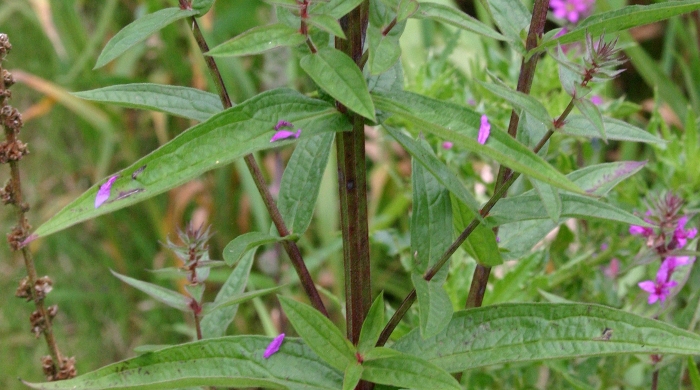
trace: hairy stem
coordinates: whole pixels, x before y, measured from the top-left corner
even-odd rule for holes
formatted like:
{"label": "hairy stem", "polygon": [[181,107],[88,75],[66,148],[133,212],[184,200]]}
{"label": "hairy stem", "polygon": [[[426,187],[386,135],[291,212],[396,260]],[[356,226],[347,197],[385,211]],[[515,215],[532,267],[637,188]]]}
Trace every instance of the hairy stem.
{"label": "hairy stem", "polygon": [[[304,289],[312,304],[315,308],[328,317],[328,313],[310,274],[305,264],[300,251],[295,242],[289,241],[283,241],[283,246],[288,255]],[[246,164],[254,180],[254,181],[274,224],[282,238],[290,234],[270,192],[261,170],[252,154],[248,154],[244,158]],[[232,103],[218,68],[215,61],[212,57],[204,56],[205,60],[213,78],[224,108],[228,108],[232,107]],[[202,53],[210,50],[194,17],[191,17],[192,29],[195,39]]]}

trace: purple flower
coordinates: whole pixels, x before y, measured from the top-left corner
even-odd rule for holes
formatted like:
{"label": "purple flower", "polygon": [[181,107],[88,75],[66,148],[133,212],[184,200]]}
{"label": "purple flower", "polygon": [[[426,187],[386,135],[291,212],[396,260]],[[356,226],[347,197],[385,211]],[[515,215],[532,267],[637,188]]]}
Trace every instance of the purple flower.
{"label": "purple flower", "polygon": [[612,258],[608,266],[603,267],[603,272],[605,276],[611,279],[615,279],[619,273],[620,267],[620,261],[616,258]]}
{"label": "purple flower", "polygon": [[684,247],[687,243],[687,239],[693,239],[697,234],[697,229],[695,228],[690,229],[686,230],[685,226],[688,220],[688,216],[682,216],[678,221],[676,229],[674,231],[672,240],[675,244],[674,248],[680,248]]}
{"label": "purple flower", "polygon": [[98,191],[95,199],[95,203],[94,207],[97,208],[103,204],[110,196],[111,188],[113,184],[117,179],[120,175],[114,175],[108,179],[105,183],[101,185]]}
{"label": "purple flower", "polygon": [[481,116],[481,124],[479,130],[478,137],[477,141],[481,144],[484,145],[486,142],[490,134],[490,129],[491,127],[489,123],[487,115],[485,115],[485,114]]}
{"label": "purple flower", "polygon": [[284,341],[285,335],[286,334],[282,333],[281,334],[274,338],[270,344],[269,344],[264,353],[263,356],[266,359],[270,358],[272,355],[278,351],[283,341]]}
{"label": "purple flower", "polygon": [[297,131],[295,132],[284,130],[280,130],[276,132],[273,136],[270,141],[271,142],[293,138],[298,139],[301,133],[301,129],[297,129]]}
{"label": "purple flower", "polygon": [[664,302],[669,295],[671,289],[677,285],[677,281],[666,281],[666,272],[662,272],[663,266],[657,274],[656,280],[655,282],[650,280],[638,283],[639,287],[650,294],[648,298],[648,304],[655,304],[657,301]]}
{"label": "purple flower", "polygon": [[293,124],[289,122],[284,120],[281,120],[276,124],[275,129],[277,131],[282,127],[288,127],[292,128],[293,126]]}
{"label": "purple flower", "polygon": [[684,266],[692,263],[694,260],[687,256],[679,257],[670,256],[665,259],[662,263],[661,267],[667,275],[671,275],[675,269],[680,266]]}
{"label": "purple flower", "polygon": [[590,99],[591,103],[592,103],[597,106],[602,104],[603,103],[603,99],[598,95],[593,95]]}
{"label": "purple flower", "polygon": [[568,20],[570,23],[575,24],[582,18],[587,16],[591,13],[593,4],[594,4],[595,0],[551,0],[550,5],[556,18]]}
{"label": "purple flower", "polygon": [[646,237],[648,237],[654,234],[654,232],[652,228],[639,226],[637,225],[631,225],[629,229],[629,233],[632,235],[640,235]]}
{"label": "purple flower", "polygon": [[453,143],[449,141],[444,141],[442,144],[442,148],[448,150],[452,148],[453,147]]}

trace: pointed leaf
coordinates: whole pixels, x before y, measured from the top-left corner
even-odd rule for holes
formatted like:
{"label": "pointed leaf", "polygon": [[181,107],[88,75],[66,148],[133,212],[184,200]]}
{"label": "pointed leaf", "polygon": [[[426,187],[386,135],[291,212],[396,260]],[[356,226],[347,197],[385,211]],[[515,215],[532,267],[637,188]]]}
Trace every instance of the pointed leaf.
{"label": "pointed leaf", "polygon": [[357,347],[360,354],[363,354],[374,348],[385,325],[384,316],[384,309],[385,311],[383,296],[383,292],[376,297],[369,310],[362,326]]}
{"label": "pointed leaf", "polygon": [[191,5],[192,9],[198,11],[200,16],[201,16],[207,13],[213,5],[215,1],[216,0],[193,0]]}
{"label": "pointed leaf", "polygon": [[[479,224],[466,239],[461,246],[470,256],[480,264],[491,267],[499,265],[503,263],[503,261],[495,235],[491,229],[483,224]],[[459,200],[453,195],[452,201],[453,215],[453,223],[455,231],[455,237],[462,233],[474,218],[474,214]]]}
{"label": "pointed leaf", "polygon": [[525,362],[552,359],[567,359],[597,356],[631,354],[671,354],[696,355],[700,347],[700,335],[680,329],[660,321],[602,306],[591,304],[563,304],[520,303],[491,306],[457,312],[446,329],[437,336],[424,340],[415,329],[392,345],[394,349],[420,357],[452,373],[490,365],[512,362]]}
{"label": "pointed leaf", "polygon": [[419,7],[419,3],[415,0],[400,0],[398,6],[396,18],[397,22],[401,22],[407,19],[413,15],[417,11]]}
{"label": "pointed leaf", "polygon": [[109,103],[124,107],[144,109],[163,112],[178,116],[195,120],[202,122],[223,110],[220,98],[214,94],[193,88],[145,83],[131,84],[117,85],[86,91],[76,92],[72,95],[88,100]]}
{"label": "pointed leaf", "polygon": [[559,192],[556,188],[544,183],[531,179],[530,181],[539,196],[547,214],[552,221],[558,223],[561,217],[562,209],[562,201]]}
{"label": "pointed leaf", "polygon": [[385,124],[383,126],[388,133],[410,154],[415,161],[417,161],[429,172],[452,194],[463,203],[468,206],[474,215],[479,216],[479,203],[460,181],[458,177],[441,161],[435,155],[429,148],[417,141],[413,140],[404,134],[399,130]]}
{"label": "pointed leaf", "polygon": [[347,14],[361,4],[363,0],[331,0],[326,2],[322,1],[312,2],[312,6],[309,12],[311,14],[324,14],[329,15],[336,19],[339,19]]}
{"label": "pointed leaf", "polygon": [[329,47],[323,47],[316,53],[308,54],[301,59],[300,65],[319,87],[348,108],[369,119],[375,121],[375,110],[364,79],[359,69],[352,59],[340,51]]}
{"label": "pointed leaf", "polygon": [[351,364],[346,368],[344,377],[343,382],[343,390],[353,390],[357,385],[361,379],[363,370],[363,366],[358,363],[354,363],[356,364]]}
{"label": "pointed leaf", "polygon": [[121,30],[108,42],[98,58],[94,69],[98,69],[119,56],[136,44],[144,40],[154,33],[168,25],[178,20],[199,14],[197,10],[182,10],[176,7],[159,10],[154,13],[146,15],[136,20],[125,27]]}
{"label": "pointed leaf", "polygon": [[342,28],[339,23],[338,20],[328,15],[319,14],[317,15],[310,15],[312,16],[305,20],[310,24],[319,28],[339,38],[346,39],[345,33],[343,32]]}
{"label": "pointed leaf", "polygon": [[145,293],[154,299],[176,309],[186,312],[191,312],[192,310],[189,306],[190,298],[177,292],[168,289],[154,284],[142,281],[111,271],[114,276],[133,287]]}
{"label": "pointed leaf", "polygon": [[528,9],[521,1],[503,0],[480,0],[480,2],[486,9],[490,10],[491,15],[497,27],[509,38],[514,42],[518,50],[523,52],[525,47],[523,38],[532,18],[532,14]]}
{"label": "pointed leaf", "polygon": [[246,388],[254,387],[273,388],[283,388],[293,390],[336,390],[342,387],[342,374],[322,361],[315,353],[298,338],[286,338],[279,351],[268,359],[263,359],[263,353],[272,338],[259,336],[236,336],[213,339],[207,339],[166,348],[113,364],[69,380],[44,383],[26,383],[33,389],[55,390],[150,389],[176,389],[191,386],[208,386]]}
{"label": "pointed leaf", "polygon": [[564,44],[582,40],[587,33],[593,36],[597,36],[603,33],[609,34],[634,27],[656,22],[700,9],[700,0],[687,0],[680,1],[663,2],[644,6],[640,5],[631,5],[615,10],[592,15],[578,24],[574,29],[556,39],[552,37],[543,41],[539,46],[532,50],[530,54],[541,51],[559,44]]}
{"label": "pointed leaf", "polygon": [[458,28],[472,32],[487,37],[503,41],[511,40],[500,34],[485,24],[461,11],[451,7],[435,3],[427,2],[421,2],[418,12],[413,17],[421,19],[426,18],[448,24]]}
{"label": "pointed leaf", "polygon": [[362,379],[370,382],[403,388],[408,388],[416,390],[433,390],[438,389],[445,390],[452,389],[457,390],[461,389],[457,381],[450,375],[441,368],[426,361],[418,357],[391,351],[391,353],[384,354],[376,353],[380,350],[387,350],[382,347],[371,351],[379,356],[373,359],[366,359],[363,364],[363,368]]}
{"label": "pointed leaf", "polygon": [[569,178],[590,194],[598,196],[604,196],[613,188],[623,180],[631,176],[640,170],[646,165],[646,161],[622,161],[620,162],[606,163],[589,166],[575,171],[567,175]]}
{"label": "pointed leaf", "polygon": [[373,92],[372,96],[378,109],[389,112],[414,124],[422,131],[428,131],[444,139],[449,140],[471,151],[487,156],[512,169],[542,181],[573,192],[582,193],[580,189],[563,175],[526,147],[503,131],[494,128],[493,123],[491,134],[486,144],[482,145],[476,142],[481,120],[481,115],[467,108],[451,103],[430,98],[410,92]]}
{"label": "pointed leaf", "polygon": [[418,303],[420,326],[420,333],[423,338],[429,338],[441,332],[448,324],[452,316],[452,304],[448,295],[442,285],[444,283],[437,281],[426,281],[422,275],[414,272],[411,276],[412,281],[416,291]]}
{"label": "pointed leaf", "polygon": [[302,235],[310,225],[324,172],[328,163],[328,159],[335,133],[325,133],[320,135],[304,139],[297,144],[282,177],[277,203],[280,213],[291,233]]}
{"label": "pointed leaf", "polygon": [[[253,262],[254,256],[254,252],[249,252],[235,267],[221,288],[212,304],[216,305],[229,299],[234,296],[242,294],[247,284],[248,279]],[[203,338],[212,338],[224,336],[229,325],[233,320],[238,310],[238,306],[234,305],[203,315],[200,322]]]}
{"label": "pointed leaf", "polygon": [[234,296],[222,301],[204,305],[203,312],[205,314],[210,314],[224,308],[228,308],[232,306],[236,306],[241,303],[248,301],[254,298],[270,294],[288,286],[289,285],[281,285],[275,287],[247,292],[236,296]]}
{"label": "pointed leaf", "polygon": [[[660,145],[664,145],[666,141],[642,129],[617,119],[603,117],[603,121],[605,128],[607,139],[648,143]],[[564,126],[560,129],[563,133],[576,136],[580,136],[588,138],[596,138],[600,137],[600,132],[591,126],[589,120],[583,116],[579,115],[570,115],[567,120]]]}
{"label": "pointed leaf", "polygon": [[[102,182],[99,182],[41,226],[32,234],[32,239],[51,234],[83,221],[126,207],[166,191],[190,180],[209,170],[219,167],[252,152],[286,144],[292,141],[269,142],[277,122],[283,118],[303,129],[301,139],[323,132],[343,131],[350,128],[348,120],[328,103],[306,97],[295,91],[287,89],[279,89],[265,92],[221,113],[190,129],[118,173],[119,177],[112,186],[112,198],[96,209],[94,205],[95,197]],[[138,170],[142,170],[135,179],[131,177]],[[130,190],[139,192],[124,197]]]}
{"label": "pointed leaf", "polygon": [[279,300],[286,315],[296,331],[301,336],[305,343],[325,361],[335,368],[344,372],[348,365],[353,364],[356,360],[354,347],[343,335],[339,329],[327,318],[318,311],[312,307],[279,295]]}
{"label": "pointed leaf", "polygon": [[384,35],[381,28],[376,28],[372,26],[368,27],[367,32],[369,51],[368,65],[371,75],[377,75],[385,72],[391,68],[399,59],[401,55],[401,48],[399,44],[399,40],[406,23],[399,23],[392,29],[388,35]]}
{"label": "pointed leaf", "polygon": [[295,238],[290,236],[282,237],[260,232],[250,232],[240,235],[228,243],[223,252],[224,261],[230,266],[233,266],[239,262],[244,256],[260,246]]}
{"label": "pointed leaf", "polygon": [[287,46],[291,47],[299,45],[305,42],[306,38],[295,29],[286,25],[280,23],[263,26],[254,27],[227,41],[222,43],[208,51],[206,55],[214,57],[218,57],[241,56],[257,54],[282,46]]}
{"label": "pointed leaf", "polygon": [[597,106],[593,104],[590,100],[583,98],[579,99],[574,99],[574,104],[588,121],[598,132],[601,138],[607,143],[607,138],[603,118]]}
{"label": "pointed leaf", "polygon": [[513,107],[524,110],[529,114],[531,119],[534,119],[539,121],[548,127],[552,127],[552,118],[543,104],[533,97],[523,93],[504,86],[492,83],[479,82],[480,85],[492,93],[508,101]]}

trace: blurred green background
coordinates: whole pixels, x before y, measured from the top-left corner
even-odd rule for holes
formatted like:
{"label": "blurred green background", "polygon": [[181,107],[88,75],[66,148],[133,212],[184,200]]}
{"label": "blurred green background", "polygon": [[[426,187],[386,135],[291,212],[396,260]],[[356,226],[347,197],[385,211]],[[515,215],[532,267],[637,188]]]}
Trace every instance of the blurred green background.
{"label": "blurred green background", "polygon": [[[165,7],[177,6],[176,1],[152,0],[3,0],[0,4],[0,31],[8,34],[14,48],[2,65],[15,75],[12,104],[23,112],[25,126],[20,136],[32,152],[20,163],[26,200],[32,207],[28,218],[35,227],[108,174],[125,167],[194,124],[190,121],[161,114],[95,104],[74,98],[68,93],[124,83],[149,82],[194,87],[215,92],[204,63],[185,22],[174,23],[105,67],[91,70],[101,49],[115,33],[136,18]],[[143,203],[68,229],[32,244],[39,274],[51,276],[55,286],[46,303],[60,305],[54,328],[61,352],[76,357],[79,374],[133,355],[138,345],[180,343],[193,339],[191,318],[157,303],[114,278],[108,270],[181,289],[183,281],[160,279],[147,270],[177,265],[175,257],[160,244],[189,222],[213,224],[210,257],[220,260],[222,248],[239,233],[269,229],[270,221],[244,165],[240,162],[209,173],[196,180]],[[615,142],[608,144],[555,137],[547,159],[566,173],[584,165],[617,160],[650,160],[646,169],[611,193],[611,202],[630,210],[643,210],[646,193],[673,190],[688,200],[688,211],[698,211],[700,178],[696,112],[700,109],[700,57],[698,49],[698,14],[633,30],[623,41],[640,43],[627,45],[628,71],[620,78],[594,90],[605,99],[605,114],[628,120],[669,141],[667,148]],[[570,300],[596,302],[644,314],[643,297],[631,287],[644,276],[640,268],[631,269],[641,243],[626,236],[627,227],[604,222],[578,223],[560,228],[553,239],[516,265],[509,264],[496,273],[490,302],[543,300],[539,288]],[[513,85],[521,62],[513,52],[498,44],[427,21],[410,21],[402,41],[407,89],[462,104],[472,103],[504,129],[511,111],[473,81],[487,79],[485,68]],[[402,263],[410,258],[407,229],[410,206],[410,159],[377,132],[368,128],[368,147],[374,290],[383,290],[393,306],[412,288]],[[31,334],[28,318],[34,306],[12,296],[25,271],[21,257],[0,244],[0,290],[4,296],[0,310],[0,389],[21,388],[16,378],[42,381],[39,358],[47,353],[45,342]],[[468,378],[475,388],[535,388],[546,370],[550,388],[565,388],[575,382],[643,389],[648,378],[644,356],[615,359],[615,370],[607,370],[607,358],[477,370]],[[334,168],[331,162],[324,177],[313,227],[299,242],[336,319],[341,320],[342,271]],[[234,102],[239,102],[264,90],[284,86],[310,91],[312,87],[297,68],[294,51],[276,50],[260,56],[217,60]],[[211,47],[275,17],[271,6],[258,0],[219,1],[200,22]],[[275,333],[284,324],[274,300],[260,299],[242,306],[228,333]],[[471,188],[490,190],[493,183],[483,176],[489,165],[460,150],[439,150],[442,140],[428,139]],[[289,277],[289,265],[276,247],[259,252],[251,284],[258,288],[270,287]],[[567,103],[559,85],[554,61],[545,57],[539,68],[532,93],[555,113]],[[461,251],[453,259],[448,286],[455,308],[463,307],[474,263]],[[281,149],[257,156],[273,189],[278,185],[290,149]],[[621,260],[624,275],[618,281],[605,278],[600,268],[614,257]],[[10,231],[16,212],[5,207],[1,214],[2,231]],[[208,281],[210,298],[228,274],[221,270]],[[690,294],[677,305],[681,313],[696,307],[698,294]],[[620,7],[624,1],[597,1],[599,11]],[[465,0],[459,3],[483,18],[484,10]],[[697,285],[700,275],[693,273],[690,286]],[[549,276],[564,268],[555,281]],[[3,167],[0,178],[10,177]]]}

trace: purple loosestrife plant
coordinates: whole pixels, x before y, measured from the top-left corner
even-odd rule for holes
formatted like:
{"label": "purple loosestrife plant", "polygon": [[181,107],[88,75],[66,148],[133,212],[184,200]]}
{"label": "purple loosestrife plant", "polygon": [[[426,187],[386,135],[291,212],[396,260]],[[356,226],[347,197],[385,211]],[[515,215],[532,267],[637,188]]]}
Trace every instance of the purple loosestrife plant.
{"label": "purple loosestrife plant", "polygon": [[581,20],[591,14],[595,0],[551,0],[550,7],[552,8],[553,14],[556,18],[565,20],[572,24],[576,24]]}

